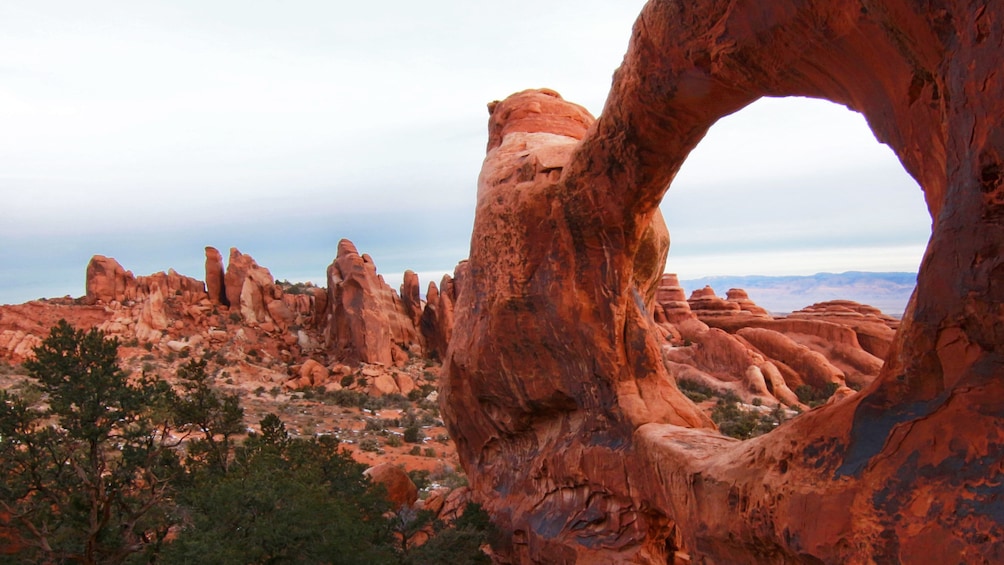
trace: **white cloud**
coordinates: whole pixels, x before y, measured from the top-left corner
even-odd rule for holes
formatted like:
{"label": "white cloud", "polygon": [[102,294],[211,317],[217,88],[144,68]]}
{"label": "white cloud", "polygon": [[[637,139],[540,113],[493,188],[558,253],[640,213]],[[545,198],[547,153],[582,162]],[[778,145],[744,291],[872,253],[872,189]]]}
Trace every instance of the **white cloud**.
{"label": "white cloud", "polygon": [[[598,114],[644,1],[589,0],[572,5],[556,0],[514,0],[503,4],[448,0],[373,3],[193,1],[122,3],[41,0],[0,5],[0,236],[0,250],[32,241],[74,241],[73,254],[57,244],[43,246],[47,265],[76,264],[93,253],[118,254],[138,273],[191,264],[197,277],[201,244],[238,245],[282,277],[324,271],[339,237],[350,237],[375,259],[383,272],[450,270],[466,253],[473,216],[475,185],[486,142],[487,102],[526,88],[549,87]],[[812,245],[848,238],[854,244],[922,245],[926,227],[919,190],[904,187],[902,170],[873,139],[863,120],[827,102],[763,101],[721,121],[689,158],[665,202],[677,255],[730,253],[738,240],[776,247],[793,238]],[[857,171],[886,189],[848,180],[847,170]],[[861,195],[870,192],[884,219],[867,210]],[[847,199],[823,198],[835,190],[833,182],[843,182]],[[62,275],[78,294],[83,266],[79,275]],[[170,254],[172,240],[191,247]],[[10,263],[6,272],[25,272]]]}

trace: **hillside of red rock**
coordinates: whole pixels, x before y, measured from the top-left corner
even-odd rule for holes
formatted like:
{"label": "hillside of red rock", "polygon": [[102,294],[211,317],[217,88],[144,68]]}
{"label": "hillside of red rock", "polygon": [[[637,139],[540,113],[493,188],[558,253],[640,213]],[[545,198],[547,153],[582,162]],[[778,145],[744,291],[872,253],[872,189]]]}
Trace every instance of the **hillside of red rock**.
{"label": "hillside of red rock", "polygon": [[[417,275],[407,271],[399,293],[389,287],[377,272],[374,260],[343,239],[329,270],[328,288],[275,281],[268,269],[237,249],[231,249],[226,266],[219,251],[207,246],[205,282],[171,271],[138,277],[111,258],[95,255],[85,273],[85,294],[77,299],[42,300],[0,308],[0,386],[24,391],[25,381],[16,369],[60,318],[82,328],[96,327],[120,340],[123,366],[134,374],[147,373],[172,381],[177,368],[191,357],[208,358],[217,389],[240,394],[251,427],[268,412],[280,414],[295,435],[335,434],[358,461],[377,466],[372,477],[384,481],[394,496],[410,504],[416,501],[397,468],[430,475],[422,504],[454,511],[464,494],[448,495],[449,486],[461,486],[456,449],[439,419],[438,386],[441,359],[450,347],[458,292],[469,276],[468,261],[460,262],[453,277],[445,276],[439,286],[431,281],[423,300]],[[664,362],[677,380],[701,383],[715,395],[736,394],[747,410],[779,405],[798,412],[809,408],[793,391],[809,382],[818,389],[831,382],[841,385],[874,379],[878,369],[869,365],[864,373],[844,360],[864,356],[874,360],[862,347],[889,348],[896,321],[871,308],[849,302],[814,305],[787,318],[773,318],[736,288],[723,301],[708,289],[696,290],[688,301],[674,274],[661,276],[649,265],[644,275],[651,281],[651,314]],[[692,410],[694,420],[706,425],[715,403],[706,402]],[[420,443],[403,441],[408,427],[419,428]],[[746,334],[751,331],[771,332],[766,342]],[[652,241],[661,242],[658,231],[653,229]],[[789,348],[771,346],[771,339]]]}
{"label": "hillside of red rock", "polygon": [[[136,277],[112,258],[94,255],[86,270],[84,296],[0,307],[0,387],[33,394],[19,366],[61,318],[80,328],[97,328],[119,339],[121,364],[134,375],[145,373],[173,382],[178,367],[192,358],[207,358],[217,390],[239,394],[249,427],[255,429],[261,417],[272,412],[280,416],[294,435],[334,434],[360,463],[398,467],[428,478],[425,492],[441,510],[448,490],[462,486],[464,479],[452,444],[440,418],[436,391],[440,366],[424,356],[418,322],[426,306],[414,292],[406,303],[377,275],[374,262],[343,239],[330,270],[329,288],[275,281],[268,269],[237,249],[231,249],[226,267],[218,250],[207,246],[205,281],[171,272]],[[439,304],[432,306],[424,327],[430,335],[449,335],[433,314]],[[371,476],[378,483],[386,476],[395,476],[392,494],[402,487],[402,480],[385,469]],[[458,492],[446,511],[455,511],[462,492]]]}
{"label": "hillside of red rock", "polygon": [[[759,2],[704,0],[695,2],[649,1],[640,16],[600,119],[592,123],[583,109],[548,91],[524,91],[489,106],[489,145],[478,184],[477,212],[466,276],[456,292],[453,331],[441,385],[444,415],[476,497],[511,536],[501,558],[518,563],[945,563],[1004,562],[1004,380],[1004,209],[1003,8],[996,4],[957,1]],[[863,113],[878,138],[889,145],[923,189],[934,227],[913,298],[899,325],[856,303],[820,304],[784,319],[772,319],[736,293],[723,299],[699,290],[687,300],[662,273],[669,241],[657,207],[683,161],[715,121],[766,95],[823,97]],[[725,438],[680,390],[683,377],[792,405],[793,386],[839,386],[840,396],[748,442]]]}

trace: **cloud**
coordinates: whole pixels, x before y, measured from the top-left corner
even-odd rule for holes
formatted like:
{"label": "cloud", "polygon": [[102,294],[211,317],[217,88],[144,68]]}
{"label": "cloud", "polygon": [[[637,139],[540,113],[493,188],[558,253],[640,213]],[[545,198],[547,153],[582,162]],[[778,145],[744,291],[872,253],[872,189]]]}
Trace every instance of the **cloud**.
{"label": "cloud", "polygon": [[[0,303],[46,295],[83,294],[83,269],[93,253],[109,254],[139,275],[169,269],[202,278],[202,246],[239,247],[280,278],[321,280],[341,237],[351,238],[388,277],[405,269],[447,273],[468,251],[478,173],[486,144],[487,102],[526,88],[551,87],[598,114],[644,1],[585,0],[573,6],[556,0],[514,0],[505,4],[447,0],[379,3],[189,1],[119,3],[40,0],[0,5],[0,233]],[[835,105],[818,101],[764,100],[720,121],[688,159],[663,204],[673,237],[673,258],[705,256],[698,264],[720,272],[715,261],[758,248],[771,251],[924,245],[930,226],[920,193],[888,151],[877,143],[861,117]]]}

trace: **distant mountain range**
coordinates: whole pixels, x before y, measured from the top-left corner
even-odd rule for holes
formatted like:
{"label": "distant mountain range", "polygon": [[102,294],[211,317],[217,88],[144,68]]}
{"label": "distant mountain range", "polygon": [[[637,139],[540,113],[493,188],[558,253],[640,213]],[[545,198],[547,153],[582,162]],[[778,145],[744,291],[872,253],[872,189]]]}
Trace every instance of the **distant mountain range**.
{"label": "distant mountain range", "polygon": [[819,273],[807,276],[714,276],[680,281],[687,294],[706,286],[711,286],[719,296],[724,297],[729,288],[740,288],[746,290],[752,301],[774,313],[788,313],[818,302],[840,299],[846,299],[873,306],[890,315],[901,316],[916,285],[916,273],[902,272],[867,272],[852,271],[841,273]]}

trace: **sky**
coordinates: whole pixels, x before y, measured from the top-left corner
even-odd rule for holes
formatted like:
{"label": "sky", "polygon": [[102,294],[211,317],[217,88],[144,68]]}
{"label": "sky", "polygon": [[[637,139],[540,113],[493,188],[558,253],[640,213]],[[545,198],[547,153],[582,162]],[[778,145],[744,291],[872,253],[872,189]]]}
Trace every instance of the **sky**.
{"label": "sky", "polygon": [[[203,279],[204,247],[239,248],[281,279],[322,283],[341,238],[350,238],[394,287],[406,268],[436,282],[468,254],[478,174],[487,142],[487,103],[524,89],[548,87],[599,115],[643,2],[636,0],[511,0],[506,3],[453,0],[363,2],[186,0],[134,2],[32,0],[0,3],[0,304],[84,293],[85,268],[92,254],[111,256],[138,276],[168,269]],[[765,99],[719,121],[689,157],[662,204],[673,242],[666,270],[686,279],[709,275],[806,274],[852,270],[916,271],[930,232],[930,220],[920,190],[887,147],[877,143],[861,116],[829,102],[801,99]]]}

